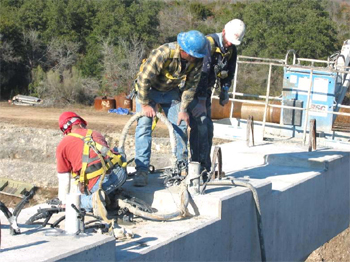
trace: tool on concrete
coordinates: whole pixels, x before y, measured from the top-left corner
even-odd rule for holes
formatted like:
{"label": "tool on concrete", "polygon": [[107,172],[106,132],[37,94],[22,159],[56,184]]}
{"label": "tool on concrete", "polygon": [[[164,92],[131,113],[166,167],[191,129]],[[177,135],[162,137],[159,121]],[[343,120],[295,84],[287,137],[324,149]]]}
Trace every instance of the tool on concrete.
{"label": "tool on concrete", "polygon": [[201,164],[198,162],[190,162],[188,166],[188,174],[186,178],[186,183],[188,187],[188,189],[191,194],[191,195],[195,195],[199,194],[200,190],[200,174]]}
{"label": "tool on concrete", "polygon": [[[31,225],[38,224],[42,226],[40,227],[44,227],[47,225],[51,225],[49,226],[54,227],[58,226],[59,223],[65,219],[65,216],[61,217],[56,221],[54,223],[50,224],[49,221],[53,215],[65,211],[65,208],[58,206],[52,206],[49,208],[38,208],[37,213],[36,213],[29,218],[25,223],[27,225]],[[44,221],[43,222],[39,222],[37,221],[42,219],[44,219]]]}
{"label": "tool on concrete", "polygon": [[[222,154],[221,149],[219,146],[215,146],[213,153],[211,165],[212,169],[209,173],[205,179],[204,174],[206,173],[206,169],[205,171],[201,173],[203,184],[201,189],[200,190],[200,194],[204,194],[206,189],[207,184],[211,181],[217,179],[221,180],[224,176],[225,175],[222,170]],[[217,171],[216,172],[216,167],[219,170]]]}
{"label": "tool on concrete", "polygon": [[[175,211],[171,213],[167,214],[152,213],[142,210],[135,206],[122,199],[118,199],[118,205],[121,209],[126,208],[129,212],[146,219],[162,221],[171,219],[175,217],[187,215],[187,207],[189,200],[189,194],[187,190],[187,186],[185,182],[185,176],[182,176],[183,171],[187,169],[187,163],[177,161],[176,156],[176,143],[174,131],[173,127],[166,117],[159,112],[156,113],[157,118],[161,120],[168,128],[172,153],[171,161],[172,163],[171,167],[164,170],[163,175],[164,179],[166,185],[179,185],[181,188],[180,199],[181,197],[181,206]],[[131,117],[124,127],[120,138],[118,147],[120,152],[125,155],[125,151],[124,146],[127,134],[132,124],[140,118],[144,116],[142,113],[138,113]]]}

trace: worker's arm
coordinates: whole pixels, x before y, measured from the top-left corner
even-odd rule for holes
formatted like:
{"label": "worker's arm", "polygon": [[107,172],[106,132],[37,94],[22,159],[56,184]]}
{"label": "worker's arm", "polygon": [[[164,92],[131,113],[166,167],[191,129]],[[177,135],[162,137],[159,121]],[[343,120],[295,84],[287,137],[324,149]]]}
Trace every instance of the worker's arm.
{"label": "worker's arm", "polygon": [[233,78],[234,78],[236,66],[237,56],[237,50],[235,46],[233,46],[233,50],[232,51],[233,53],[230,59],[227,67],[228,71],[228,75],[226,78],[222,79],[221,80],[221,86],[228,86],[230,87],[232,83]]}
{"label": "worker's arm", "polygon": [[199,80],[202,66],[202,59],[200,59],[196,64],[189,74],[188,73],[187,77],[184,90],[181,97],[181,104],[180,111],[178,115],[178,119],[177,124],[180,125],[181,121],[185,121],[189,126],[189,116],[187,110],[188,106],[192,101],[194,98]]}
{"label": "worker's arm", "polygon": [[156,114],[155,110],[150,104],[149,94],[151,86],[151,79],[159,75],[163,67],[163,65],[166,60],[167,55],[162,49],[158,48],[153,50],[143,66],[142,70],[138,76],[137,80],[138,90],[138,101],[140,102],[143,114],[149,117],[154,117]]}
{"label": "worker's arm", "polygon": [[70,191],[70,179],[71,175],[70,172],[67,172],[63,173],[57,173],[58,181],[59,182],[58,189],[58,197],[60,201],[64,204],[66,203],[66,196]]}
{"label": "worker's arm", "polygon": [[188,73],[186,80],[185,86],[184,86],[182,95],[181,100],[181,112],[186,112],[187,114],[187,108],[190,103],[194,98],[201,75],[201,74],[203,59],[197,59],[199,60],[195,62],[195,65],[192,70]]}
{"label": "worker's arm", "polygon": [[[198,117],[206,114],[206,101],[208,98],[208,88],[208,76],[209,74],[202,69],[201,75],[198,86],[197,85],[196,95],[198,102],[191,112],[193,116]],[[205,63],[203,66],[204,69],[205,65]]]}
{"label": "worker's arm", "polygon": [[208,91],[209,87],[209,78],[210,70],[211,72],[213,66],[212,63],[211,50],[212,46],[208,45],[207,55],[203,58],[203,63],[199,82],[198,83],[196,91],[196,97],[198,98],[198,102],[196,106],[192,109],[192,112],[193,116],[198,117],[198,116],[206,114],[206,101],[208,98],[208,92],[209,94],[212,92]]}

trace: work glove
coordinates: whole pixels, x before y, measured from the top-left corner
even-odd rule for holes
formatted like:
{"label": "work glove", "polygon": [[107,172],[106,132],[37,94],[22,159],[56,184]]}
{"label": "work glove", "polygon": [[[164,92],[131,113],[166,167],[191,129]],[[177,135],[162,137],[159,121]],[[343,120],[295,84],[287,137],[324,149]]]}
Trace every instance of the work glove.
{"label": "work glove", "polygon": [[111,150],[113,154],[120,155],[120,160],[118,161],[118,165],[122,167],[126,167],[127,164],[125,163],[127,162],[126,159],[126,155],[124,151],[117,147],[115,147]]}
{"label": "work glove", "polygon": [[220,100],[219,101],[220,105],[223,106],[227,104],[229,100],[229,96],[228,92],[229,88],[229,85],[224,85],[223,87],[222,85],[221,91],[219,97]]}
{"label": "work glove", "polygon": [[206,115],[207,111],[206,113],[206,98],[202,99],[199,99],[197,105],[193,108],[192,113],[192,114],[194,117],[198,117],[202,115]]}

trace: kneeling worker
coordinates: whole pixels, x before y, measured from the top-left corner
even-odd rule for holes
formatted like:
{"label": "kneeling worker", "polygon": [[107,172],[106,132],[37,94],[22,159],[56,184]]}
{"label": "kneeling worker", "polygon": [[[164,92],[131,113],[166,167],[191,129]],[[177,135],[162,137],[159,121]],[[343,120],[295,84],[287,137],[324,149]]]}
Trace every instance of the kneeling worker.
{"label": "kneeling worker", "polygon": [[[99,188],[101,179],[103,179],[102,184],[102,190],[108,195],[110,194],[125,183],[127,175],[126,176],[125,164],[122,160],[121,155],[114,151],[109,149],[108,145],[104,137],[98,132],[86,128],[87,122],[74,112],[63,112],[59,118],[59,126],[61,130],[65,135],[59,144],[56,151],[57,167],[58,176],[68,177],[72,176],[78,183],[80,191],[82,194],[80,200],[80,207],[91,213],[95,205],[96,195]],[[70,183],[68,178],[66,183]]]}

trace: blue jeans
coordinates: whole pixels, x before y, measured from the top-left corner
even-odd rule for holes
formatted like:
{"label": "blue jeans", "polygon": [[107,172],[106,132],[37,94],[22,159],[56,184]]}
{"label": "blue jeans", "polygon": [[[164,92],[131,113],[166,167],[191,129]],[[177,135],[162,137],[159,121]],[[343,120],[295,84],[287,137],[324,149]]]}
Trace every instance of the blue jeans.
{"label": "blue jeans", "polygon": [[[102,184],[102,188],[105,192],[107,196],[118,188],[120,188],[125,181],[127,176],[125,168],[121,168],[120,166],[116,166],[109,175],[106,175],[104,179]],[[97,191],[99,187],[100,179],[101,181],[101,175],[100,177],[90,191],[92,193],[89,195],[82,194],[80,197],[80,208],[84,208],[87,212],[91,212],[93,207],[92,202],[92,197],[93,193]]]}
{"label": "blue jeans", "polygon": [[[169,121],[171,122],[174,129],[176,141],[176,157],[178,161],[183,161],[187,162],[188,158],[187,141],[188,138],[187,133],[187,124],[183,121],[181,121],[180,125],[177,125],[178,114],[180,111],[180,94],[178,90],[173,90],[165,92],[162,92],[151,89],[149,98],[151,102],[150,105],[154,107],[158,103],[162,108]],[[153,119],[149,117],[141,117],[138,121],[135,134],[135,158],[136,170],[148,171],[151,155],[152,133],[152,123]],[[136,111],[141,112],[142,110],[141,105],[137,98],[136,103]]]}
{"label": "blue jeans", "polygon": [[211,101],[209,96],[206,101],[206,107],[207,113],[202,115],[198,117],[194,117],[191,112],[193,108],[197,105],[199,99],[195,98],[189,106],[190,118],[190,143],[191,157],[191,161],[195,161],[201,163],[202,167],[207,169],[209,172],[211,168],[211,161],[210,156],[212,144],[213,136],[213,123],[211,117]]}

